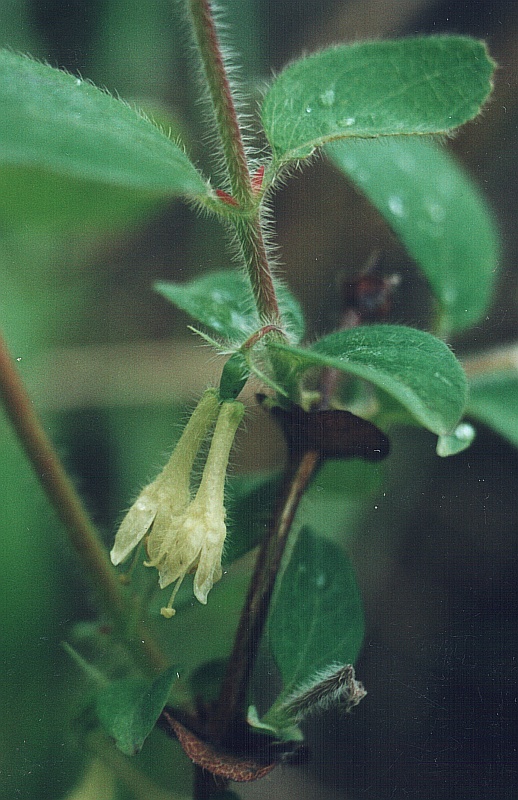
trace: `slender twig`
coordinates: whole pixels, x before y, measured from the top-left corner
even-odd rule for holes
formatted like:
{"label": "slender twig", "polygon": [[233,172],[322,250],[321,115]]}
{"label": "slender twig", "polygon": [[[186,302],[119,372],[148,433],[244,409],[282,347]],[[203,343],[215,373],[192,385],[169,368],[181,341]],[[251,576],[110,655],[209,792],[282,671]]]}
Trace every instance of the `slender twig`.
{"label": "slender twig", "polygon": [[265,244],[258,205],[252,184],[243,139],[228,77],[209,0],[189,0],[193,28],[209,89],[233,198],[237,202],[238,212],[233,217],[233,226],[250,280],[259,315],[264,324],[278,324],[281,319]]}
{"label": "slender twig", "polygon": [[296,512],[303,495],[319,462],[320,456],[316,451],[306,451],[301,455],[300,459],[289,465],[279,502],[269,530],[260,548],[247,599],[243,608],[235,639],[234,647],[228,663],[227,671],[222,687],[218,704],[216,719],[218,738],[225,739],[235,722],[242,714],[244,702],[263,631],[265,626],[276,579]]}
{"label": "slender twig", "polygon": [[[96,531],[77,493],[51,443],[35,410],[2,336],[0,334],[0,397],[3,401],[8,416],[46,494],[65,528],[70,542],[80,559],[103,609],[121,631],[126,631],[131,617],[120,584]],[[159,669],[165,666],[163,657],[147,630],[140,628],[137,635],[128,642],[140,662],[153,669]]]}

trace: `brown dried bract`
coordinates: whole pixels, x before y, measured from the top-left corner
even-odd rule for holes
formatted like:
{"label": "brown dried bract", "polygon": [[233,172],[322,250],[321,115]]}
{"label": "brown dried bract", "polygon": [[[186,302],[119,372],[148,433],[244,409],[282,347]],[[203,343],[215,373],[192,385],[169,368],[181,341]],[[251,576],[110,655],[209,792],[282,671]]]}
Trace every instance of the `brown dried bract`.
{"label": "brown dried bract", "polygon": [[238,782],[249,782],[257,780],[265,776],[277,766],[278,761],[267,764],[243,758],[219,751],[210,744],[203,741],[195,734],[174,718],[168,711],[164,710],[162,715],[167,721],[186,754],[194,764],[221,778]]}

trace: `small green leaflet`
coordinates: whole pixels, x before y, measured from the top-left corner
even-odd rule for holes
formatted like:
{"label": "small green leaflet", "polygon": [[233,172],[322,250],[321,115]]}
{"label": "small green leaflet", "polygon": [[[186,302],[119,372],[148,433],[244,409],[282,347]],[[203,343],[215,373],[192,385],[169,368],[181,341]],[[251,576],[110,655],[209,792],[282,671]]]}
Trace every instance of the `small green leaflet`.
{"label": "small green leaflet", "polygon": [[305,349],[273,343],[267,347],[293,356],[292,367],[295,373],[300,374],[313,367],[331,367],[345,373],[362,378],[374,384],[396,400],[422,425],[429,430],[440,435],[449,434],[458,423],[464,410],[467,394],[467,382],[462,368],[446,344],[425,332],[401,326],[383,325],[370,325],[333,333],[316,342],[311,348]]}
{"label": "small green leaflet", "polygon": [[352,180],[385,218],[425,274],[439,305],[439,330],[445,333],[461,330],[472,325],[482,316],[490,301],[499,257],[498,236],[490,210],[477,188],[445,149],[421,137],[400,137],[374,141],[340,141],[327,146],[326,152],[336,166]]}
{"label": "small green leaflet", "polygon": [[391,41],[359,42],[327,49],[291,64],[276,79],[265,97],[262,109],[262,122],[277,164],[308,157],[319,146],[336,139],[354,137],[366,138],[407,134],[445,134],[476,116],[489,96],[494,65],[483,43],[464,36],[437,36],[433,37],[412,37]]}
{"label": "small green leaflet", "polygon": [[0,163],[36,168],[72,178],[154,194],[202,197],[208,194],[207,185],[182,149],[161,132],[158,128],[127,105],[77,77],[3,49],[0,53]]}
{"label": "small green leaflet", "polygon": [[297,694],[307,690],[309,684],[317,682],[323,671],[335,671],[342,665],[353,664],[358,655],[364,634],[362,605],[353,570],[344,552],[335,544],[304,527],[300,532],[288,564],[281,578],[281,585],[275,596],[268,623],[268,640],[283,681],[283,690],[261,722],[276,728],[289,723],[282,708],[287,698],[293,699]]}
{"label": "small green leaflet", "polygon": [[178,676],[177,667],[173,666],[167,669],[151,682],[141,678],[128,678],[115,681],[102,689],[97,698],[96,709],[99,720],[106,732],[115,739],[118,748],[126,755],[134,755],[139,752],[146,738],[151,732],[167,701],[172,686]]}
{"label": "small green leaflet", "polygon": [[230,356],[223,369],[220,381],[219,392],[221,400],[231,400],[236,399],[246,383],[250,375],[250,371],[245,358],[241,352],[237,351]]}
{"label": "small green leaflet", "polygon": [[[256,310],[248,278],[236,269],[206,274],[187,283],[163,282],[155,282],[155,289],[168,300],[219,335],[234,343],[242,343],[262,325]],[[302,311],[298,302],[285,286],[279,285],[275,287],[283,321],[294,342],[300,341],[304,334],[304,320]]]}

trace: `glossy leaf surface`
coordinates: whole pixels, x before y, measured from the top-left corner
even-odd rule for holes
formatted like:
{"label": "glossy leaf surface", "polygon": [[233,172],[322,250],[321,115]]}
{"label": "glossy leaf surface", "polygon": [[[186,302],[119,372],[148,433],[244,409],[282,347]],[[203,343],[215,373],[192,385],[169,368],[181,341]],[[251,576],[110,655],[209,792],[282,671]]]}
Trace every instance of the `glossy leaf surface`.
{"label": "glossy leaf surface", "polygon": [[358,187],[381,213],[423,271],[439,304],[441,331],[457,331],[470,326],[480,318],[490,302],[499,253],[496,229],[488,205],[468,176],[447,152],[433,142],[417,137],[400,137],[381,141],[340,141],[325,147],[329,157]]}
{"label": "glossy leaf surface", "polygon": [[[234,342],[242,342],[262,326],[256,310],[248,278],[235,269],[207,274],[188,283],[160,282],[155,283],[155,289],[167,299],[221,336]],[[298,302],[285,287],[279,285],[276,289],[281,313],[285,324],[296,342],[304,335],[304,321],[302,311]]]}
{"label": "glossy leaf surface", "polygon": [[510,370],[505,370],[471,381],[467,409],[467,414],[488,426],[516,447],[518,447],[518,375],[516,371]]}
{"label": "glossy leaf surface", "polygon": [[274,344],[268,345],[274,350],[280,350],[293,356],[293,369],[300,374],[312,367],[329,367],[370,381],[396,400],[418,420],[424,427],[437,434],[449,434],[461,417],[466,402],[467,388],[466,378],[460,365],[449,348],[441,341],[425,332],[401,326],[373,325],[333,333],[316,342],[311,348],[306,349]]}
{"label": "glossy leaf surface", "polygon": [[207,186],[184,152],[155,126],[127,105],[79,78],[3,49],[0,53],[0,102],[2,109],[0,120],[0,163],[37,168],[58,174],[154,194],[204,196],[207,192]]}
{"label": "glossy leaf surface", "polygon": [[140,750],[146,738],[151,732],[167,701],[172,685],[177,678],[177,667],[170,667],[151,682],[138,678],[121,679],[106,686],[98,695],[96,707],[98,717],[106,732],[114,738],[119,749],[127,755],[134,755]]}
{"label": "glossy leaf surface", "polygon": [[262,111],[262,121],[276,161],[280,163],[309,156],[315,148],[338,138],[387,136],[406,134],[438,134],[450,131],[477,115],[489,94],[494,63],[488,57],[484,44],[471,38],[458,36],[410,37],[394,41],[362,42],[327,49],[291,64],[277,78],[266,95]]}

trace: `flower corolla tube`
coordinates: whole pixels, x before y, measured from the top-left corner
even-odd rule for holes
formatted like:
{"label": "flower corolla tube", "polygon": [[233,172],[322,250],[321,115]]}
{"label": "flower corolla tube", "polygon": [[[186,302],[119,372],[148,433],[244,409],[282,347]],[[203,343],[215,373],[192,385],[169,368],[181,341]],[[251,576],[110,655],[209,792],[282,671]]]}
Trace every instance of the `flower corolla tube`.
{"label": "flower corolla tube", "polygon": [[[176,594],[186,574],[194,571],[194,594],[201,603],[206,603],[209,590],[222,576],[221,561],[226,534],[224,495],[225,479],[230,452],[237,428],[244,414],[244,405],[235,401],[220,403],[216,390],[207,390],[190,419],[167,465],[154,481],[144,488],[122,522],[110,555],[113,564],[117,565],[123,562],[144,537],[148,558],[144,565],[158,569],[160,588],[176,583],[169,602],[160,612],[170,618],[174,613],[173,605]],[[196,455],[214,425],[216,421],[200,484],[193,498],[191,492],[191,473]]]}

